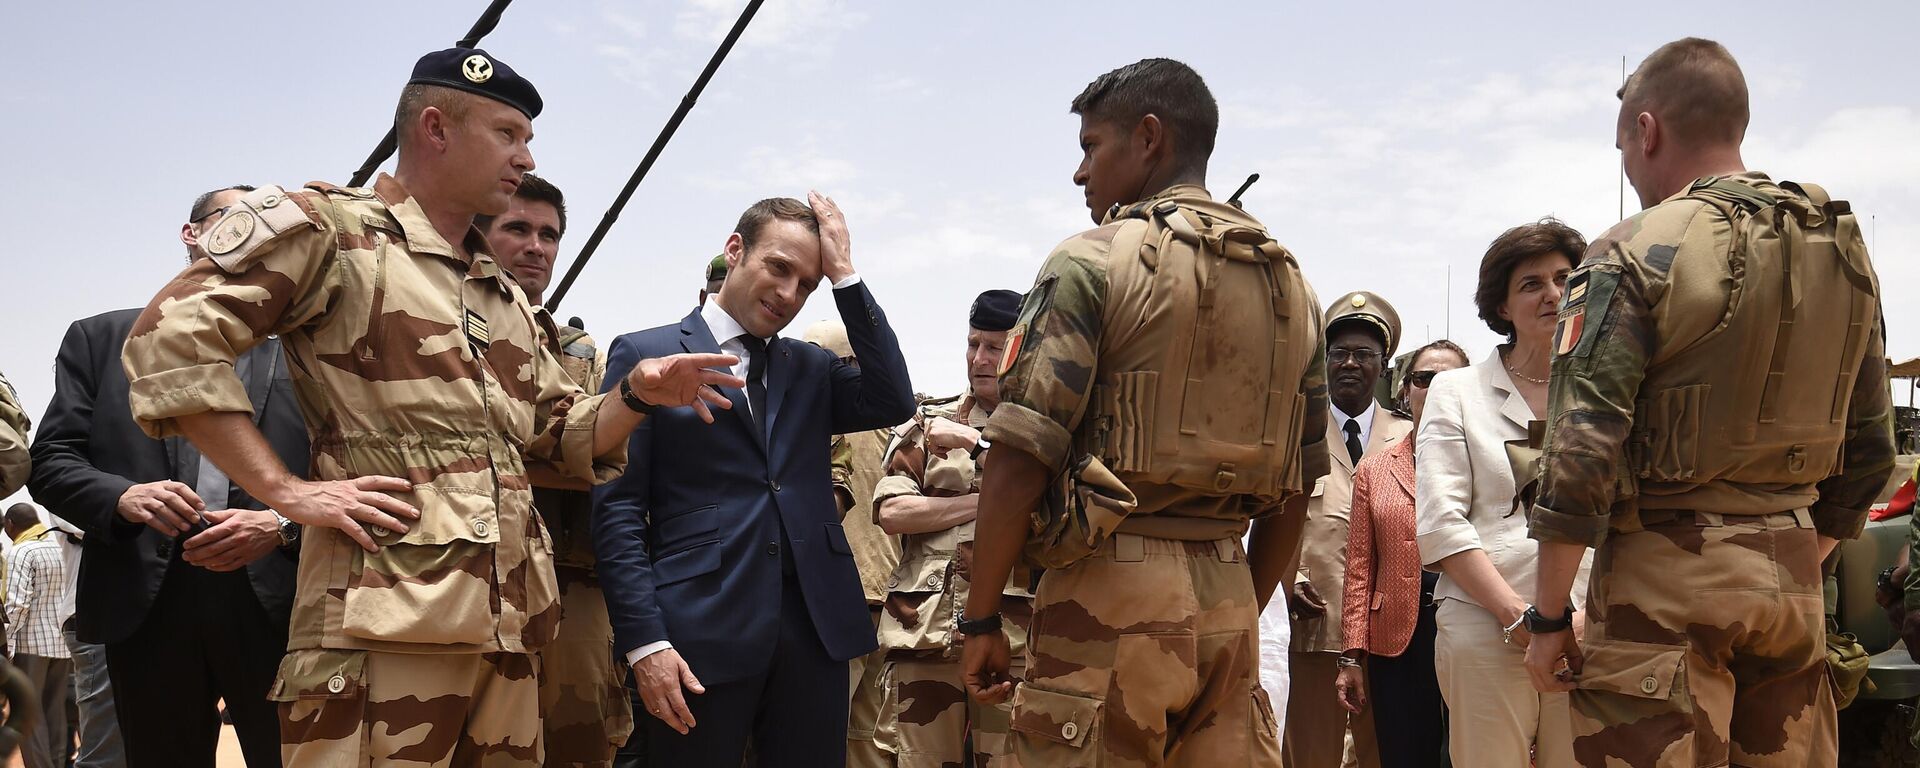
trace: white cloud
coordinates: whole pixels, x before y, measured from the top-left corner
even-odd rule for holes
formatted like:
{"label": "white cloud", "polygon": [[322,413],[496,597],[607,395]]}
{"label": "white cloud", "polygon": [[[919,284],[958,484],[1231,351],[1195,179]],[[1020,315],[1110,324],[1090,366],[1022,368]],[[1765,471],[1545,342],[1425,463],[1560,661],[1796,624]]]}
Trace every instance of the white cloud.
{"label": "white cloud", "polygon": [[[858,27],[867,20],[866,14],[853,10],[846,0],[782,0],[763,5],[742,37],[741,45],[748,47],[768,47],[785,51],[823,55],[831,51],[842,32]],[[722,39],[744,9],[744,3],[733,0],[690,0],[675,16],[674,33],[684,39],[714,43]]]}

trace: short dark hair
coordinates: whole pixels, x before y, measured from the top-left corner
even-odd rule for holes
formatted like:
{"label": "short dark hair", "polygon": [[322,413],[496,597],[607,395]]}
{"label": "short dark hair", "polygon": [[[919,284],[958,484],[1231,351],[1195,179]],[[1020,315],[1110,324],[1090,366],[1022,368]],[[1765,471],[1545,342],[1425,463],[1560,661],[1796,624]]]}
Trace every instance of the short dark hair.
{"label": "short dark hair", "polygon": [[1543,254],[1558,253],[1566,257],[1571,267],[1577,267],[1586,252],[1587,243],[1580,233],[1552,216],[1507,230],[1492,242],[1481,262],[1474,299],[1480,317],[1494,332],[1511,338],[1515,328],[1511,322],[1500,317],[1499,310],[1508,298],[1508,283],[1515,268],[1522,262]]}
{"label": "short dark hair", "polygon": [[1071,102],[1071,113],[1116,124],[1130,131],[1148,114],[1156,115],[1175,138],[1176,161],[1187,171],[1203,170],[1214,148],[1219,124],[1218,106],[1207,85],[1198,73],[1182,62],[1163,58],[1148,58],[1106,73],[1093,81]]}
{"label": "short dark hair", "polygon": [[22,502],[14,504],[7,509],[3,521],[8,525],[20,528],[26,528],[40,523],[38,510],[31,504]]}
{"label": "short dark hair", "polygon": [[765,198],[751,205],[740,217],[733,231],[741,236],[743,251],[749,251],[764,232],[765,227],[777,219],[800,222],[811,233],[817,236],[819,232],[819,223],[815,212],[806,204],[795,198]]}
{"label": "short dark hair", "polygon": [[[514,198],[530,201],[547,203],[554,207],[558,215],[559,233],[563,237],[567,227],[567,216],[563,193],[550,182],[528,171],[523,175],[521,183],[514,193]],[[488,232],[497,215],[481,214],[475,217],[473,225],[484,233]]]}
{"label": "short dark hair", "polygon": [[1455,343],[1446,339],[1440,339],[1417,348],[1404,357],[1404,370],[1395,372],[1398,386],[1395,392],[1395,398],[1404,401],[1409,385],[1409,375],[1416,369],[1421,357],[1430,352],[1445,351],[1458,355],[1463,364],[1472,364],[1465,350]]}
{"label": "short dark hair", "polygon": [[1618,92],[1623,107],[1621,111],[1622,126],[1641,111],[1655,114],[1679,144],[1688,145],[1717,142],[1740,143],[1750,120],[1749,94],[1744,75],[1731,53],[1717,41],[1689,37],[1663,45],[1644,60]]}
{"label": "short dark hair", "polygon": [[487,98],[449,87],[424,83],[409,83],[403,89],[395,110],[394,125],[397,146],[404,147],[408,140],[408,125],[428,107],[437,108],[450,122],[459,123],[464,122],[473,99]]}
{"label": "short dark hair", "polygon": [[251,192],[257,188],[251,185],[237,184],[211,190],[200,195],[193,201],[188,219],[189,222],[197,221],[209,215],[213,209],[212,203],[215,197],[221,193],[229,191]]}

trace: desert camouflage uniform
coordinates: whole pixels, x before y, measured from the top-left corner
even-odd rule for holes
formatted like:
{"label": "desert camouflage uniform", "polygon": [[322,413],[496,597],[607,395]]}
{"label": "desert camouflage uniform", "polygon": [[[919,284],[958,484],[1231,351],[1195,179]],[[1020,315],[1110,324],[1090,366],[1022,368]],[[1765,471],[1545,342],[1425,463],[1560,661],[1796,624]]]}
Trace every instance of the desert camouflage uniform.
{"label": "desert camouflage uniform", "polygon": [[[879,630],[880,645],[887,650],[886,694],[880,740],[882,748],[896,754],[901,768],[931,768],[968,764],[966,746],[970,734],[976,768],[1000,768],[1011,763],[1008,735],[1011,704],[983,705],[966,696],[959,661],[963,637],[955,630],[967,600],[973,556],[974,521],[968,521],[944,530],[903,536],[903,559],[887,584],[886,608]],[[875,510],[886,500],[902,496],[957,497],[979,493],[979,469],[965,450],[942,455],[927,449],[926,424],[933,418],[944,418],[979,429],[986,426],[988,414],[968,395],[924,402],[912,421],[900,427],[884,458],[888,475],[875,487]],[[1015,567],[1003,592],[1002,612],[1012,654],[1011,675],[1020,676],[1032,603],[1031,576],[1025,567]]]}
{"label": "desert camouflage uniform", "polygon": [[1824,656],[1822,582],[1816,535],[1855,538],[1892,465],[1891,421],[1877,289],[1861,245],[1855,267],[1832,245],[1787,244],[1783,256],[1760,258],[1726,213],[1743,196],[1783,199],[1813,226],[1828,212],[1755,172],[1722,179],[1707,179],[1616,226],[1594,244],[1567,284],[1550,387],[1549,436],[1531,529],[1538,540],[1598,546],[1592,569],[1579,689],[1573,692],[1575,757],[1583,766],[1831,766],[1836,762],[1836,713]]}
{"label": "desert camouflage uniform", "polygon": [[135,324],[124,351],[135,417],[155,439],[179,433],[174,417],[211,411],[248,412],[250,401],[231,367],[234,357],[271,334],[280,334],[314,449],[310,476],[325,481],[384,474],[411,479],[415,490],[394,495],[422,511],[405,535],[372,528],[381,550],[370,554],[333,528],[309,529],[303,540],[287,657],[269,697],[281,703],[283,752],[288,765],[537,764],[542,757],[535,653],[553,637],[560,615],[551,541],[534,511],[524,461],[539,461],[572,478],[599,483],[618,475],[624,464],[624,444],[596,457],[591,442],[601,397],[585,395],[539,343],[531,309],[470,229],[463,257],[436,232],[420,206],[396,180],[383,174],[371,189],[343,189],[320,183],[293,193],[271,185],[247,194],[202,240],[212,258],[198,261],[165,287]]}
{"label": "desert camouflage uniform", "polygon": [[[877,632],[881,607],[886,596],[885,581],[901,559],[897,540],[880,529],[873,518],[873,491],[883,472],[881,461],[891,434],[885,429],[835,435],[830,442],[830,464],[834,490],[849,502],[842,521]],[[849,662],[850,713],[847,734],[847,768],[886,768],[895,764],[891,756],[876,744],[875,733],[882,710],[885,689],[883,685],[885,647]]]}
{"label": "desert camouflage uniform", "polygon": [[[553,641],[541,651],[540,701],[547,766],[608,766],[633,731],[633,712],[624,684],[625,668],[614,661],[610,620],[594,568],[595,560],[590,532],[592,505],[590,492],[536,486],[533,490],[535,506],[552,537],[562,616]],[[605,372],[605,354],[584,330],[559,324],[545,307],[532,307],[541,345],[557,360],[570,379],[586,392],[600,392]]]}
{"label": "desert camouflage uniform", "polygon": [[28,478],[31,465],[28,450],[28,436],[31,425],[19,402],[17,394],[3,374],[0,374],[0,496],[10,495],[24,485]]}
{"label": "desert camouflage uniform", "polygon": [[[1241,539],[1250,519],[1273,513],[1327,472],[1324,344],[1319,304],[1288,253],[1273,243],[1230,264],[1197,264],[1189,251],[1143,242],[1154,230],[1143,219],[1109,213],[1106,223],[1056,246],[1009,335],[1002,373],[1002,400],[986,430],[995,452],[1021,450],[1061,473],[1072,451],[1099,457],[1137,498],[1137,508],[1088,558],[1046,572],[1039,580],[1029,638],[1026,681],[1015,689],[1011,727],[1015,756],[1023,766],[1279,766],[1278,724],[1258,680],[1257,602]],[[1215,202],[1198,186],[1172,187],[1133,208],[1181,225],[1236,223],[1266,239],[1258,223],[1236,208]],[[1181,451],[1159,442],[1191,427],[1246,451],[1244,465],[1221,461],[1227,443]],[[1170,350],[1190,341],[1192,369],[1152,371]],[[1216,328],[1177,327],[1175,318],[1208,306],[1210,319],[1237,318]],[[1207,491],[1179,472],[1201,472],[1209,485],[1267,487],[1272,494]],[[1203,364],[1231,375],[1188,380]],[[1223,391],[1256,380],[1263,391]],[[1184,392],[1185,406],[1169,406],[1168,395]]]}

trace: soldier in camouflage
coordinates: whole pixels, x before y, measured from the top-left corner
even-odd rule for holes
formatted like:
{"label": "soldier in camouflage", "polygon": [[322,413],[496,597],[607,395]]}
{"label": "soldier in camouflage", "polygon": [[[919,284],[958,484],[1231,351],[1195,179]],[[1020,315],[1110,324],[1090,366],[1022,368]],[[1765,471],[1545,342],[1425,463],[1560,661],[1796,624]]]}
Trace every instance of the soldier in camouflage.
{"label": "soldier in camouflage", "polygon": [[[529,466],[541,466],[581,482],[603,482],[622,471],[625,441],[650,404],[727,405],[715,387],[743,382],[704,368],[738,361],[723,354],[654,360],[621,381],[620,395],[587,395],[540,342],[533,312],[471,225],[476,214],[502,214],[532,161],[526,146],[541,101],[531,84],[482,50],[450,48],[421,58],[397,109],[398,170],[369,189],[261,187],[241,198],[204,238],[207,253],[162,289],[135,324],[124,351],[135,419],[155,438],[183,434],[245,490],[306,527],[287,655],[268,697],[280,703],[283,755],[288,765],[538,765],[543,755],[535,653],[552,638],[561,613],[548,534],[533,511]],[[247,394],[231,367],[236,356],[275,333],[282,341],[313,448],[310,482],[296,478],[275,458],[250,420]]]}
{"label": "soldier in camouflage", "polygon": [[721,254],[708,262],[704,275],[705,281],[698,297],[697,306],[703,306],[710,296],[718,293],[724,281],[728,271],[728,266],[725,254]]}
{"label": "soldier in camouflage", "polygon": [[[974,521],[987,444],[980,434],[999,402],[998,369],[1007,334],[1016,321],[1022,297],[1017,291],[993,290],[980,294],[971,307],[966,349],[969,390],[965,395],[922,402],[913,420],[899,427],[886,455],[887,476],[875,488],[875,516],[882,529],[902,537],[903,560],[889,581],[885,615],[881,618],[879,641],[887,652],[886,701],[882,746],[897,755],[901,768],[967,765],[969,739],[975,767],[994,768],[1009,764],[1008,731],[1010,707],[969,701],[961,679],[961,638],[954,628],[966,603],[973,564]],[[1019,675],[1031,609],[1031,577],[1024,567],[1016,567],[1003,590],[1002,612],[1007,618],[1013,674]]]}
{"label": "soldier in camouflage", "polygon": [[[540,698],[547,766],[608,766],[633,730],[632,710],[625,690],[623,668],[613,662],[611,625],[596,575],[590,534],[591,498],[588,485],[534,465],[528,467],[535,507],[551,536],[562,615],[553,640],[541,653]],[[543,302],[552,277],[559,243],[567,225],[563,192],[543,178],[527,172],[516,189],[507,211],[497,216],[480,215],[475,220],[493,254],[527,298],[535,320],[539,343],[557,360],[569,379],[587,393],[600,392],[605,370],[605,355],[583,328],[558,322]]]}
{"label": "soldier in camouflage", "polygon": [[[1011,331],[1001,366],[1001,400],[984,431],[993,448],[980,494],[973,570],[964,621],[963,677],[969,693],[984,703],[1013,696],[1012,747],[1019,766],[1279,766],[1278,725],[1258,679],[1257,618],[1293,555],[1273,515],[1304,515],[1308,488],[1328,470],[1322,313],[1294,258],[1238,207],[1213,201],[1202,185],[1218,124],[1216,103],[1199,75],[1181,62],[1150,58],[1103,75],[1074,100],[1084,158],[1075,176],[1098,226],[1056,246]],[[1024,683],[1010,678],[1010,647],[1000,619],[1001,598],[1024,548],[1030,560],[1048,567],[1037,586]],[[1250,549],[1240,543],[1251,519],[1256,519]],[[1055,476],[1068,482],[1047,493]]]}
{"label": "soldier in camouflage", "polygon": [[[1575,757],[1583,766],[1833,766],[1837,760],[1835,702],[1825,661],[1821,562],[1840,539],[1856,537],[1892,466],[1893,448],[1877,282],[1850,209],[1815,186],[1773,181],[1744,167],[1739,150],[1750,114],[1744,77],[1731,55],[1716,42],[1690,38],[1665,45],[1647,58],[1622,89],[1617,143],[1644,210],[1591,243],[1585,262],[1568,280],[1555,339],[1546,451],[1529,529],[1540,542],[1537,601],[1524,617],[1533,635],[1526,662],[1536,689],[1572,691]],[[1565,626],[1575,568],[1588,547],[1595,547],[1585,634],[1578,639]]]}
{"label": "soldier in camouflage", "polygon": [[0,496],[10,495],[25,484],[30,474],[31,464],[28,449],[28,436],[31,425],[19,402],[17,393],[4,375],[0,373]]}
{"label": "soldier in camouflage", "polygon": [[[830,471],[835,498],[876,631],[885,597],[887,579],[900,561],[899,542],[876,525],[873,514],[874,488],[884,474],[882,459],[891,436],[890,430],[877,429],[832,436],[830,444]],[[876,730],[883,712],[885,648],[881,647],[866,655],[849,661],[849,715],[846,738],[847,768],[887,768],[896,764],[892,755],[876,744]],[[842,321],[820,320],[807,328],[802,339],[831,352],[849,365],[859,366]]]}

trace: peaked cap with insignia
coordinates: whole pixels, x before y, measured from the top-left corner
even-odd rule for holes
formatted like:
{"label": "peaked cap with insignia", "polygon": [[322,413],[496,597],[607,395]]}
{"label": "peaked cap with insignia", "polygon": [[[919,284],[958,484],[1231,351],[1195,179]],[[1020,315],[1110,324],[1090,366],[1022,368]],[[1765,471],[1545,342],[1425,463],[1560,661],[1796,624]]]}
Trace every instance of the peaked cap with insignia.
{"label": "peaked cap with insignia", "polygon": [[1392,305],[1377,295],[1366,291],[1357,291],[1342,296],[1332,302],[1326,312],[1325,328],[1329,335],[1338,326],[1344,323],[1357,322],[1363,323],[1371,330],[1381,335],[1384,345],[1384,358],[1391,359],[1394,355],[1401,336],[1401,320]]}

